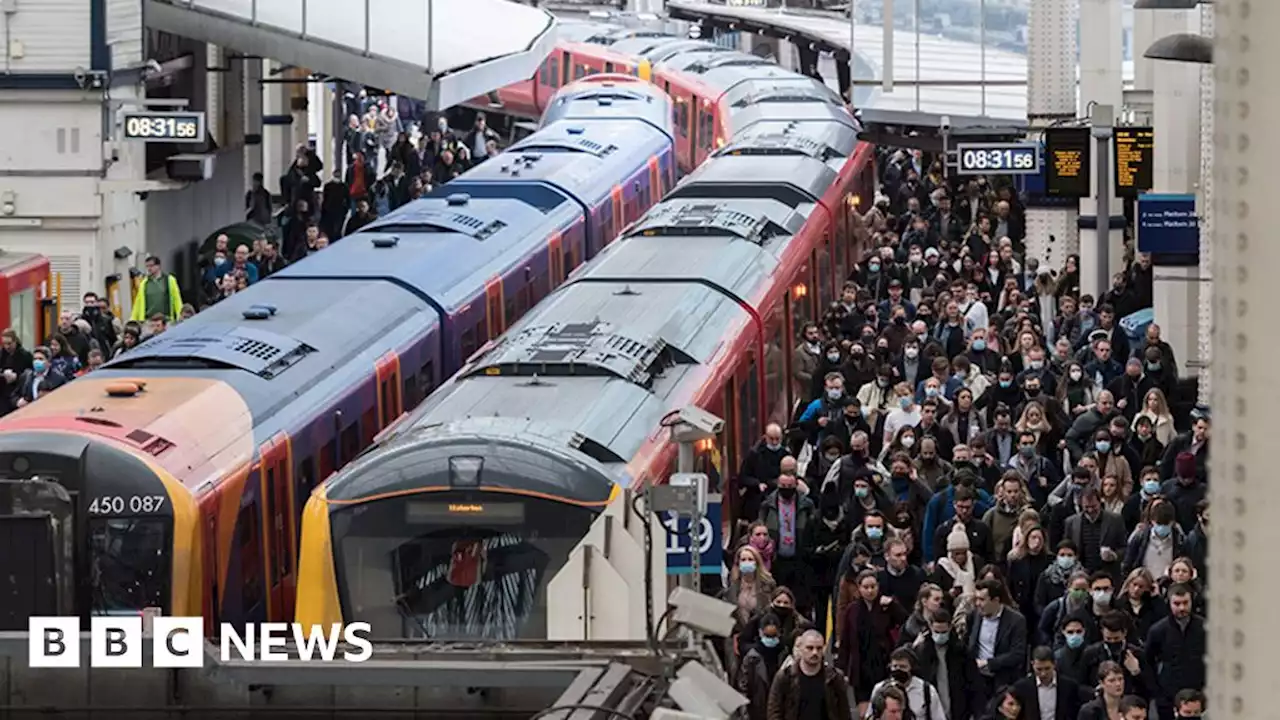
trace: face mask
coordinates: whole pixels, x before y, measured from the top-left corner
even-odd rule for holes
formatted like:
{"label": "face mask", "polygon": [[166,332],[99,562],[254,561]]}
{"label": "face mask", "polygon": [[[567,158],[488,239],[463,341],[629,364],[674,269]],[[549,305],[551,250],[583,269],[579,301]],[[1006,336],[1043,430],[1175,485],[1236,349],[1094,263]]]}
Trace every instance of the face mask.
{"label": "face mask", "polygon": [[886,379],[877,379],[877,385],[881,388],[888,388],[890,384],[890,381]]}
{"label": "face mask", "polygon": [[926,388],[926,396],[930,398],[935,398],[938,394],[938,389],[933,387],[928,387],[930,388]]}
{"label": "face mask", "polygon": [[910,407],[912,400],[908,397],[904,397],[899,400],[899,406],[904,410]]}
{"label": "face mask", "polygon": [[883,528],[879,527],[869,527],[865,529],[867,537],[872,540],[880,540],[883,536]]}
{"label": "face mask", "polygon": [[1058,556],[1056,561],[1059,567],[1065,570],[1069,570],[1075,566],[1076,560],[1074,556]]}
{"label": "face mask", "polygon": [[753,575],[756,571],[757,567],[755,561],[741,561],[739,567],[740,573],[748,575]]}
{"label": "face mask", "polygon": [[44,371],[46,367],[46,361],[39,359],[33,360],[33,368],[36,373],[40,373]]}
{"label": "face mask", "polygon": [[1096,604],[1103,605],[1110,604],[1112,597],[1112,593],[1109,591],[1094,591],[1092,594],[1093,599]]}
{"label": "face mask", "polygon": [[827,454],[826,457],[829,462],[835,462],[839,460],[840,456],[839,454],[834,453],[832,454]]}
{"label": "face mask", "polygon": [[779,644],[780,638],[773,636],[762,636],[760,640],[763,647],[768,648],[776,648]]}
{"label": "face mask", "polygon": [[1020,446],[1018,449],[1019,454],[1024,458],[1029,459],[1035,456],[1035,447],[1030,445]]}
{"label": "face mask", "polygon": [[1169,537],[1172,531],[1172,527],[1170,525],[1156,524],[1153,528],[1155,535],[1160,538],[1165,538]]}
{"label": "face mask", "polygon": [[1151,372],[1159,371],[1161,368],[1161,363],[1158,362],[1154,363],[1147,363],[1146,366],[1147,370]]}
{"label": "face mask", "polygon": [[860,499],[864,499],[868,497],[870,493],[870,489],[867,487],[855,487],[855,496]]}
{"label": "face mask", "polygon": [[1007,380],[1001,379],[999,382],[999,386],[1003,389],[1009,389],[1012,385],[1012,380]]}
{"label": "face mask", "polygon": [[791,500],[795,498],[797,492],[796,488],[778,488],[778,496],[784,500]]}
{"label": "face mask", "polygon": [[945,645],[949,642],[950,632],[933,632],[931,635],[933,642],[937,645]]}
{"label": "face mask", "polygon": [[910,359],[914,359],[918,357],[919,350],[915,347],[908,347],[904,349],[904,354],[906,358]]}
{"label": "face mask", "polygon": [[843,390],[837,388],[827,389],[827,397],[832,400],[839,400],[843,395]]}
{"label": "face mask", "polygon": [[841,356],[837,353],[828,353],[826,357],[827,357],[828,361],[832,363],[838,363]]}
{"label": "face mask", "polygon": [[892,669],[889,673],[891,679],[896,683],[903,685],[907,684],[911,678],[911,674],[909,671],[898,669]]}
{"label": "face mask", "polygon": [[1155,479],[1144,481],[1142,487],[1145,494],[1152,496],[1159,493],[1161,485],[1159,481]]}
{"label": "face mask", "polygon": [[775,605],[772,606],[772,611],[781,618],[789,617],[793,613],[793,608]]}
{"label": "face mask", "polygon": [[1082,378],[1082,371],[1078,369],[1072,369],[1069,374],[1071,381],[1079,382]]}
{"label": "face mask", "polygon": [[1038,370],[1042,369],[1043,365],[1043,360],[1030,360],[1029,363],[1029,367],[1034,370]]}
{"label": "face mask", "polygon": [[909,260],[911,264],[916,265],[920,264],[923,260],[922,256],[913,254],[909,256]]}
{"label": "face mask", "polygon": [[1109,453],[1111,449],[1111,445],[1110,441],[1098,441],[1095,443],[1095,447],[1099,453],[1103,453],[1104,454]]}
{"label": "face mask", "polygon": [[1082,633],[1069,633],[1065,635],[1066,645],[1072,649],[1078,649],[1083,645],[1084,637]]}
{"label": "face mask", "polygon": [[[918,333],[917,338],[920,343],[924,343],[927,341],[928,335],[927,333]],[[927,321],[928,317],[927,315],[923,315],[918,317],[923,321]]]}
{"label": "face mask", "polygon": [[871,263],[868,267],[870,273],[877,273],[880,269],[880,265],[877,263]]}
{"label": "face mask", "polygon": [[973,341],[972,346],[973,350],[977,352],[983,352],[986,348],[986,341],[981,339],[977,339]]}
{"label": "face mask", "polygon": [[776,451],[780,450],[782,446],[781,443],[777,443],[768,442],[766,445],[767,449],[771,451]]}
{"label": "face mask", "polygon": [[226,262],[226,258],[215,258],[215,265],[220,266],[224,265]]}
{"label": "face mask", "polygon": [[1091,596],[1087,590],[1073,590],[1075,589],[1068,591],[1068,599],[1077,603],[1083,602]]}

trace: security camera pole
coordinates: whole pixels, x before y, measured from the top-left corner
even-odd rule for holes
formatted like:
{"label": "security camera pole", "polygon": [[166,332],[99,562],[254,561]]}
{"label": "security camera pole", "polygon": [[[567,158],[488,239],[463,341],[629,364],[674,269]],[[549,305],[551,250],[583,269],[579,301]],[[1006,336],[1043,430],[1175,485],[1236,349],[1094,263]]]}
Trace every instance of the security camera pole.
{"label": "security camera pole", "polygon": [[1110,287],[1110,271],[1109,267],[1111,230],[1110,221],[1111,216],[1110,199],[1112,194],[1110,154],[1114,120],[1114,109],[1111,105],[1095,104],[1092,109],[1091,118],[1091,134],[1096,142],[1094,165],[1096,180],[1096,262],[1097,287],[1102,291]]}

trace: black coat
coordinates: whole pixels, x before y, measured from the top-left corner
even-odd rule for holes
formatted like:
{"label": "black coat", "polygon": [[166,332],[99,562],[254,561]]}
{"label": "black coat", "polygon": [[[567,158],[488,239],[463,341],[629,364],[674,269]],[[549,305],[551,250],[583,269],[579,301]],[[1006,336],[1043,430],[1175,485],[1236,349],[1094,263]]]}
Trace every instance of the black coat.
{"label": "black coat", "polygon": [[[965,651],[965,646],[953,640],[946,645],[945,653],[948,682],[948,693],[950,697],[950,710],[949,717],[957,720],[969,717],[974,714],[970,690],[977,680],[977,669],[972,660]],[[911,646],[917,658],[916,675],[933,684],[935,688],[939,687],[938,679],[939,663],[936,645],[933,641],[931,635],[927,634]]]}
{"label": "black coat", "polygon": [[1203,617],[1193,616],[1188,620],[1185,631],[1172,616],[1164,618],[1151,627],[1144,646],[1145,662],[1148,667],[1157,668],[1156,677],[1155,699],[1162,704],[1170,704],[1178,690],[1189,689],[1203,690],[1206,680],[1206,623]]}
{"label": "black coat", "polygon": [[[1023,615],[1010,607],[1005,607],[1000,617],[995,646],[995,652],[987,667],[991,673],[994,688],[1014,684],[1024,673],[1027,661],[1028,641],[1027,623]],[[975,610],[968,617],[968,651],[970,656],[976,659],[978,655],[982,619],[979,612]]]}
{"label": "black coat", "polygon": [[[1071,678],[1058,674],[1056,681],[1056,697],[1055,720],[1077,720],[1081,707],[1091,699],[1092,694]],[[1041,718],[1036,677],[1027,675],[1013,684],[1012,691],[1021,703],[1025,715],[1032,718]]]}

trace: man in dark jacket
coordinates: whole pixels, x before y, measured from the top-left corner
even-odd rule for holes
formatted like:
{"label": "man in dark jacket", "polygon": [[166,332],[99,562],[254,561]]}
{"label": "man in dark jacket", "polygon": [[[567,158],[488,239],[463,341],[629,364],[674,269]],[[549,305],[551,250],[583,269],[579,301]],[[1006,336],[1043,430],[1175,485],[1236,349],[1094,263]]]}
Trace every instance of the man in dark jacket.
{"label": "man in dark jacket", "polygon": [[1207,497],[1207,487],[1197,474],[1196,457],[1189,452],[1183,452],[1177,456],[1173,478],[1165,481],[1160,492],[1173,505],[1179,526],[1186,532],[1194,528],[1197,520],[1196,511],[1197,504]]}
{"label": "man in dark jacket", "polygon": [[795,594],[797,608],[803,612],[809,609],[809,568],[813,537],[812,524],[815,520],[816,510],[814,503],[808,496],[799,494],[794,459],[788,458],[782,465],[776,481],[776,488],[765,497],[760,506],[759,519],[767,528],[776,550],[771,572],[779,584],[792,589]]}
{"label": "man in dark jacket", "polygon": [[1073,679],[1058,673],[1053,649],[1047,646],[1039,646],[1032,651],[1032,674],[1022,678],[1013,684],[1012,691],[1018,698],[1022,706],[1024,716],[1031,718],[1045,718],[1045,708],[1041,707],[1041,697],[1052,698],[1054,720],[1075,720],[1079,715],[1080,709],[1090,698],[1091,694]]}
{"label": "man in dark jacket", "polygon": [[14,409],[13,398],[20,377],[33,366],[33,355],[23,347],[17,333],[11,329],[6,329],[0,335],[0,376],[3,380],[2,384],[4,391],[0,393],[0,415],[9,413]]}
{"label": "man in dark jacket", "polygon": [[978,675],[974,690],[976,706],[981,707],[1001,688],[1012,684],[1021,678],[1026,666],[1027,648],[1027,626],[1025,618],[1016,610],[1003,604],[1001,599],[1005,591],[1003,582],[993,579],[978,582],[974,594],[975,609],[968,618],[968,652],[976,663]]}
{"label": "man in dark jacket", "polygon": [[967,653],[964,638],[954,638],[951,613],[944,608],[933,612],[929,619],[929,632],[920,636],[912,645],[918,663],[916,674],[934,686],[949,718],[970,718],[973,714],[969,690],[976,676],[976,668]]}
{"label": "man in dark jacket", "polygon": [[738,479],[738,489],[741,506],[738,517],[747,522],[753,521],[759,514],[760,504],[764,497],[774,489],[782,461],[789,453],[783,444],[783,436],[781,428],[778,424],[770,423],[766,428],[764,435],[758,443],[746,453],[739,470]]}
{"label": "man in dark jacket", "polygon": [[1162,717],[1172,717],[1175,696],[1182,689],[1204,690],[1206,678],[1206,624],[1204,618],[1192,614],[1193,599],[1191,587],[1175,584],[1168,592],[1170,615],[1154,624],[1148,632],[1144,649],[1146,665],[1151,668],[1158,668],[1153,696]]}
{"label": "man in dark jacket", "polygon": [[1194,456],[1196,476],[1203,481],[1208,479],[1207,469],[1210,447],[1210,418],[1205,414],[1195,419],[1190,432],[1177,435],[1166,448],[1160,464],[1162,478],[1172,478],[1175,474],[1175,461],[1181,453],[1188,452]]}
{"label": "man in dark jacket", "polygon": [[1085,648],[1083,657],[1084,677],[1097,680],[1099,667],[1105,662],[1115,662],[1123,668],[1125,676],[1125,695],[1136,695],[1150,700],[1154,677],[1144,663],[1142,647],[1128,641],[1130,621],[1121,611],[1105,613],[1099,622],[1103,639]]}
{"label": "man in dark jacket", "polygon": [[776,675],[770,689],[767,713],[768,720],[799,720],[803,718],[822,718],[826,720],[848,720],[852,715],[849,686],[843,675],[824,661],[825,640],[820,632],[811,629],[804,632],[795,644],[796,661],[783,669]]}

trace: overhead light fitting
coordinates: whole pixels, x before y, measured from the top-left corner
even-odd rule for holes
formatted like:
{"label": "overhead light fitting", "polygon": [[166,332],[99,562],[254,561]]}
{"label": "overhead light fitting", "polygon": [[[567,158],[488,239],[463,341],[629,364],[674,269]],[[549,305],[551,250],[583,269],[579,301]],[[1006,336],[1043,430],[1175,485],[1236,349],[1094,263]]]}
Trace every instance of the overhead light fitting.
{"label": "overhead light fitting", "polygon": [[1211,40],[1201,35],[1189,33],[1179,33],[1164,37],[1155,41],[1144,53],[1144,57],[1149,59],[1204,64],[1213,64],[1213,44]]}

